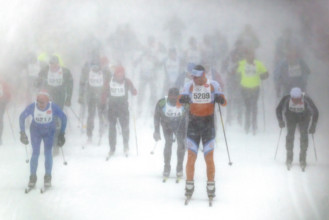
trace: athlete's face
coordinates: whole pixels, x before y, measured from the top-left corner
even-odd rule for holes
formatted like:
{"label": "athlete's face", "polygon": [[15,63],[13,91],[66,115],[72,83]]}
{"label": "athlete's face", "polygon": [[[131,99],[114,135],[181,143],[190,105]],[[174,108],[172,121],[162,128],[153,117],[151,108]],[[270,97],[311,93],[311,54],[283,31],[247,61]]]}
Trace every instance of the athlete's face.
{"label": "athlete's face", "polygon": [[177,102],[178,96],[174,95],[169,95],[168,98],[168,102],[173,106],[175,106]]}
{"label": "athlete's face", "polygon": [[38,97],[37,100],[37,105],[40,110],[45,110],[45,108],[46,108],[48,104],[48,100],[43,99]]}
{"label": "athlete's face", "polygon": [[295,104],[301,104],[302,102],[302,98],[291,98],[292,102]]}
{"label": "athlete's face", "polygon": [[53,72],[57,72],[58,71],[60,67],[58,63],[50,63],[49,66],[50,71]]}
{"label": "athlete's face", "polygon": [[205,81],[205,73],[203,73],[202,76],[199,77],[193,76],[193,80],[196,85],[203,85]]}

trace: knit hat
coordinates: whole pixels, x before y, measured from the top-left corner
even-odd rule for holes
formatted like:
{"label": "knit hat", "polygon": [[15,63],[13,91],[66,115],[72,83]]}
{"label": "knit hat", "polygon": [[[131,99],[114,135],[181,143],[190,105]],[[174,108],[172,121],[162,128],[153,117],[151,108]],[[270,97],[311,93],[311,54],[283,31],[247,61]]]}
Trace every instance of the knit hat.
{"label": "knit hat", "polygon": [[303,93],[302,92],[300,88],[296,87],[294,88],[292,88],[290,92],[291,99],[292,98],[301,98]]}

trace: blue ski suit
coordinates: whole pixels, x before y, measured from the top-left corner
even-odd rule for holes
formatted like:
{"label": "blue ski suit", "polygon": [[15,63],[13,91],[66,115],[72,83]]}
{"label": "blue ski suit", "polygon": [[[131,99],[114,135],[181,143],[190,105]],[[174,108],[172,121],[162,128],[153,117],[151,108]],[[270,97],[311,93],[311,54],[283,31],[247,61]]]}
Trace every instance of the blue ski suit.
{"label": "blue ski suit", "polygon": [[51,102],[49,102],[45,110],[41,110],[37,107],[37,103],[35,102],[26,107],[26,108],[21,114],[19,118],[20,131],[25,133],[25,120],[28,116],[32,115],[32,122],[30,126],[30,135],[32,147],[33,150],[30,165],[30,171],[31,175],[36,175],[38,164],[38,160],[40,153],[40,146],[42,139],[44,143],[45,167],[46,175],[51,175],[53,161],[52,154],[52,149],[54,138],[55,131],[56,127],[56,123],[55,117],[58,117],[61,121],[61,133],[65,133],[65,131],[67,120],[65,113],[61,110],[59,106]]}

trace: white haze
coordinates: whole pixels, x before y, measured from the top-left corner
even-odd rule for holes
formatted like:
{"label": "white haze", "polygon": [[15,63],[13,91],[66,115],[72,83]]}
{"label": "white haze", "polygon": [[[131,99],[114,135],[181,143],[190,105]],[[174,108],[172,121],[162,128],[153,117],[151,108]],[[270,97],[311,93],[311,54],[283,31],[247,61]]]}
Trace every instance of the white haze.
{"label": "white haze", "polygon": [[[237,127],[228,127],[228,132],[233,144],[244,144],[243,140],[259,153],[258,156],[274,152],[279,131],[274,111],[277,103],[272,77],[275,42],[284,28],[291,26],[303,44],[303,55],[311,70],[308,85],[308,92],[319,108],[320,116],[316,136],[318,141],[319,163],[311,162],[314,173],[308,175],[310,180],[293,173],[293,177],[280,173],[279,169],[283,169],[284,134],[281,138],[281,162],[269,167],[274,173],[269,179],[279,173],[281,179],[288,178],[288,186],[280,185],[280,187],[293,187],[299,183],[294,178],[302,179],[304,188],[314,180],[322,192],[313,188],[315,204],[321,204],[319,211],[303,216],[296,214],[281,215],[276,212],[274,216],[270,216],[271,208],[267,209],[258,215],[249,213],[246,207],[242,208],[247,214],[243,215],[233,208],[234,202],[230,201],[230,192],[236,196],[236,192],[227,185],[226,198],[231,206],[227,209],[235,213],[233,218],[260,219],[264,216],[268,219],[279,219],[283,217],[312,219],[311,218],[325,219],[329,215],[324,206],[329,203],[328,190],[323,190],[328,184],[328,152],[327,148],[329,123],[329,73],[329,57],[318,57],[314,51],[315,35],[312,42],[304,41],[300,13],[303,6],[299,1],[276,1],[206,0],[175,1],[155,0],[109,0],[81,1],[55,0],[44,1],[40,0],[1,0],[0,5],[0,61],[0,75],[12,85],[13,98],[8,108],[13,121],[17,139],[19,131],[18,124],[18,117],[25,104],[16,94],[21,94],[18,83],[21,72],[21,64],[27,53],[56,52],[61,54],[65,65],[71,70],[74,80],[74,89],[72,101],[72,108],[78,111],[77,96],[81,68],[87,57],[88,52],[97,39],[102,46],[104,54],[108,56],[111,62],[119,62],[113,51],[113,44],[108,39],[116,30],[118,26],[129,25],[135,33],[135,42],[145,46],[148,37],[153,36],[170,48],[168,44],[168,32],[163,29],[169,18],[176,15],[184,24],[182,44],[186,48],[188,37],[195,36],[200,42],[205,34],[211,34],[218,29],[227,38],[230,51],[238,35],[246,24],[251,24],[260,39],[260,45],[256,56],[269,68],[270,78],[264,83],[265,89],[266,130],[255,137],[244,137]],[[24,150],[18,141],[14,142],[9,126],[5,119],[4,132],[4,150],[0,151],[3,161],[12,165],[5,164],[1,166],[1,178],[14,178],[1,183],[0,194],[9,199],[8,188],[13,191],[8,184],[15,184],[15,190],[21,190],[23,195],[16,193],[12,203],[24,197],[22,188],[26,185],[28,170],[18,170],[25,165],[16,161],[22,159]],[[184,191],[182,183],[179,187],[171,186],[170,199],[157,199],[155,204],[146,199],[153,197],[146,192],[147,198],[140,199],[145,203],[145,209],[139,212],[148,212],[148,206],[157,210],[164,216],[176,217],[161,210],[161,206],[172,208],[165,202],[170,202],[174,198],[176,207],[183,204],[182,196]],[[147,113],[136,116],[141,135],[140,141],[152,146],[152,114],[154,107],[152,103]],[[249,150],[245,147],[241,149],[235,145],[232,154],[235,160],[239,160],[248,167],[239,167],[244,171],[250,172],[248,165],[262,174],[262,164],[273,157],[268,156],[264,159],[251,156],[258,163],[252,164],[242,156]],[[161,172],[162,157],[158,156],[157,161],[145,157],[149,149],[140,150],[148,162],[161,164],[156,166],[157,170],[148,167],[153,164],[138,163],[139,157],[133,157],[127,165],[134,169],[134,161],[140,169],[144,168],[153,174]],[[61,204],[59,214],[49,206],[45,207],[51,210],[49,218],[66,216],[64,219],[94,219],[84,211],[76,216],[67,214],[68,210]],[[24,219],[17,204],[6,205],[6,210],[0,211],[0,219]],[[64,200],[57,194],[52,194],[51,201],[68,202],[70,207],[76,204],[81,205],[82,209],[87,208],[79,199],[84,200],[82,192],[72,192],[77,198],[73,199],[66,195]],[[66,136],[70,145],[79,145],[82,139],[74,129],[76,121],[73,114],[67,109],[71,122],[68,128],[73,136]],[[72,184],[64,179],[69,171],[78,172],[77,177],[85,180],[77,168],[66,171],[59,167],[60,159],[56,157],[58,177],[66,187],[72,187],[79,183]],[[139,48],[135,48],[137,52],[121,60],[126,67],[128,76],[138,82],[132,61],[136,58]],[[71,148],[67,154],[79,165],[84,164],[78,157],[80,149]],[[110,202],[117,209],[115,213],[118,218],[132,218],[125,209],[124,201],[120,200],[125,215],[118,214],[120,208],[114,201]],[[113,178],[117,175],[128,181],[143,177],[137,177],[138,173],[145,176],[145,172],[138,171],[134,178],[129,179],[117,171],[110,170]],[[230,176],[230,171],[225,170],[221,164],[217,170],[217,182],[226,181],[225,176],[220,174],[221,170]],[[208,209],[196,209],[203,214],[187,210],[190,216],[207,217]],[[280,205],[280,201],[271,201],[270,194],[260,197],[264,203]],[[40,200],[33,194],[27,197],[40,205],[47,200],[47,194]],[[107,152],[108,146],[104,137],[102,153],[93,153],[92,159]],[[167,196],[166,189],[157,185],[152,189],[155,195],[159,189],[162,196]],[[234,187],[240,187],[246,179],[232,178]],[[36,213],[41,210],[24,202],[23,213],[30,208]],[[223,141],[221,139],[221,160],[226,161]],[[111,164],[119,163],[118,167],[123,166],[122,170],[126,171],[125,163],[120,159]],[[134,193],[134,202],[138,203],[138,196],[143,197],[143,193]],[[296,207],[296,195],[293,195],[293,207],[299,212],[301,208]],[[320,19],[324,27],[329,28],[328,19]],[[109,219],[111,215],[98,213],[95,215],[100,219],[105,216]],[[57,180],[56,184],[62,192],[69,193],[68,189],[64,190],[60,188],[61,182]],[[214,219],[218,216],[215,211],[210,211],[209,216]],[[322,8],[329,9],[328,2],[319,3]],[[272,149],[258,151],[254,148],[264,146]],[[96,160],[86,159],[88,155],[84,153],[82,157],[93,164]],[[131,133],[130,143],[132,149],[134,145],[133,133]],[[158,184],[161,179],[151,179],[151,184]],[[289,202],[282,197],[275,197],[283,200],[283,204],[288,206]],[[311,138],[308,155],[313,154]],[[88,199],[98,199],[87,191]],[[305,16],[310,16],[314,13],[310,10],[306,10]],[[138,217],[157,217],[139,213]],[[129,202],[132,213],[138,213]],[[262,119],[259,115],[259,127],[262,128]],[[164,85],[160,79],[158,83],[159,89]],[[229,218],[229,213],[224,211],[223,217]],[[289,212],[285,208],[280,206],[281,212]],[[242,174],[234,167],[233,173]],[[134,175],[133,171],[129,170],[126,175]],[[88,182],[85,187],[89,187],[95,182]],[[164,94],[158,91],[158,100]],[[132,106],[133,113],[137,114],[136,107]],[[119,192],[114,192],[115,197],[120,198]],[[200,155],[197,163],[202,164],[202,159]],[[318,17],[324,17],[328,15],[319,13]],[[120,193],[125,194],[124,189],[120,187]],[[102,204],[102,211],[106,210],[106,205]],[[13,180],[22,180],[20,185]],[[94,211],[99,208],[92,204]],[[295,142],[295,150],[300,148]],[[144,184],[139,179],[136,184]],[[125,183],[115,182],[115,186]],[[184,218],[184,213],[180,213],[180,218]],[[97,170],[98,177],[103,174]],[[252,204],[261,205],[253,200]],[[91,179],[94,173],[88,173]],[[198,205],[207,205],[198,201]],[[263,175],[258,175],[254,182]],[[39,170],[43,168],[40,161]],[[13,173],[18,175],[9,174],[8,169]],[[216,187],[220,192],[220,184]],[[141,188],[147,190],[147,185]],[[244,207],[239,202],[238,207]],[[41,216],[46,216],[45,210]],[[132,102],[137,105],[135,98]],[[242,141],[235,140],[242,137]],[[244,177],[251,177],[245,173]],[[0,204],[7,203],[2,200]],[[16,158],[16,153],[21,156]],[[314,156],[309,157],[314,161]],[[102,166],[102,162],[96,165]],[[258,192],[252,188],[252,192]],[[268,177],[269,173],[263,174]]]}

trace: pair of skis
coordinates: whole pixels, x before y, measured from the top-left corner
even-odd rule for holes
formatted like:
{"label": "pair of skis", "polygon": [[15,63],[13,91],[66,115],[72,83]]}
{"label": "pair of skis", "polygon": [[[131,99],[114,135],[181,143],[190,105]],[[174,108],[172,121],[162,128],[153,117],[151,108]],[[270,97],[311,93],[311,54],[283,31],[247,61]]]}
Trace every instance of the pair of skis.
{"label": "pair of skis", "polygon": [[[50,187],[51,186],[45,186],[41,188],[40,189],[40,193],[42,194],[46,192]],[[25,188],[25,194],[27,194],[34,189],[35,189],[35,186],[31,187],[27,186],[29,187]]]}
{"label": "pair of skis", "polygon": [[[292,165],[293,164],[290,163],[286,164],[287,168],[288,172],[289,171],[291,170]],[[300,165],[302,172],[305,172],[306,166],[307,165]]]}
{"label": "pair of skis", "polygon": [[[183,179],[181,177],[177,177],[175,181],[177,184]],[[165,183],[166,183],[169,178],[170,177],[163,177],[162,182]]]}
{"label": "pair of skis", "polygon": [[[191,196],[186,196],[185,201],[185,205],[188,205],[191,199]],[[212,207],[213,201],[213,197],[209,197],[208,199],[209,207]]]}

